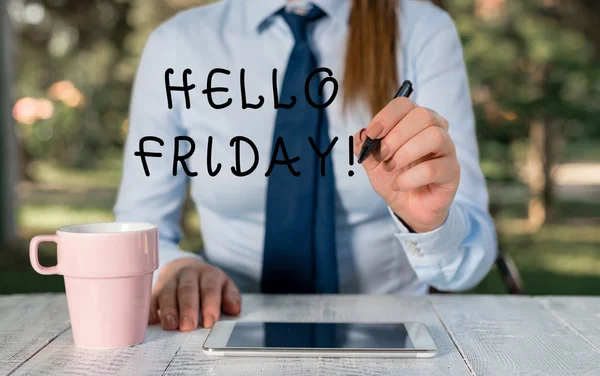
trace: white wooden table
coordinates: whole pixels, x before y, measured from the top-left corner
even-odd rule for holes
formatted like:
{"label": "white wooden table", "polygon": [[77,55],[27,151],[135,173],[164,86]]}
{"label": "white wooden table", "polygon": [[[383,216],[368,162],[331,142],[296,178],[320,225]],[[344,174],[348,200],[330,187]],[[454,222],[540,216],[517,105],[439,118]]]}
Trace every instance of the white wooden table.
{"label": "white wooden table", "polygon": [[155,326],[149,328],[146,340],[143,344],[126,349],[98,351],[78,349],[73,346],[65,295],[59,294],[0,296],[0,375],[182,375],[186,374],[205,375],[406,375],[600,375],[600,298],[450,295],[422,297],[362,296],[279,296],[247,295],[243,296],[243,312],[238,319],[252,321],[271,320],[336,322],[345,320],[390,322],[398,320],[419,321],[427,324],[438,346],[439,356],[429,359],[231,358],[206,357],[200,348],[209,330],[201,329],[191,333],[167,332]]}

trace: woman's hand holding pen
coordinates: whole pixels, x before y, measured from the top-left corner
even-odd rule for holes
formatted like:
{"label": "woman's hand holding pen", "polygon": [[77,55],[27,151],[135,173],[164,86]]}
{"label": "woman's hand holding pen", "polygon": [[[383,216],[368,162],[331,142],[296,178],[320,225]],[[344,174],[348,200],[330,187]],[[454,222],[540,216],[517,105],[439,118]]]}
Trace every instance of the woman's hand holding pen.
{"label": "woman's hand holding pen", "polygon": [[393,100],[375,116],[368,126],[354,135],[354,152],[357,156],[368,135],[372,139],[381,139],[380,147],[371,155],[362,162],[372,185],[375,190],[387,203],[395,214],[399,217],[416,232],[428,232],[440,227],[445,221],[459,185],[460,175],[460,166],[457,158],[455,146],[448,133],[449,123],[434,111],[418,106],[408,98],[400,97]]}

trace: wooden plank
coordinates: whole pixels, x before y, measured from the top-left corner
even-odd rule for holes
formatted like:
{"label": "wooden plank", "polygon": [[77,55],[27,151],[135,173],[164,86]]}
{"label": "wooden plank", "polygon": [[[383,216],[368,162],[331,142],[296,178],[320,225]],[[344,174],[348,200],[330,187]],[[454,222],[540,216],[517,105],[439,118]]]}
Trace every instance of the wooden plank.
{"label": "wooden plank", "polygon": [[415,298],[384,296],[306,296],[244,295],[243,311],[239,319],[246,321],[264,321],[273,320],[306,322],[310,321],[333,322],[347,321],[370,322],[391,322],[399,320],[426,322],[439,348],[439,355],[432,359],[384,359],[346,358],[342,359],[322,358],[228,358],[211,357],[204,355],[200,349],[208,330],[198,330],[189,336],[167,369],[165,374],[174,375],[190,373],[224,375],[313,375],[317,374],[330,375],[400,375],[470,375],[468,368],[453,344],[426,298]]}
{"label": "wooden plank", "polygon": [[[554,314],[575,332],[589,342],[596,350],[600,349],[600,298],[596,297],[539,297],[535,299]],[[600,365],[597,366],[600,370]]]}
{"label": "wooden plank", "polygon": [[205,356],[201,349],[209,330],[201,329],[189,334],[185,341],[166,370],[165,375],[221,375],[225,376],[232,375],[249,376],[253,375],[270,376],[299,376],[304,375],[308,376],[317,375],[317,360],[313,358],[277,358],[243,357],[213,357]]}
{"label": "wooden plank", "polygon": [[[249,357],[245,358],[229,357],[211,357],[204,355],[201,349],[203,343],[210,330],[206,329],[200,329],[190,334],[167,369],[165,375],[201,374],[218,375],[243,375],[286,376],[317,375],[317,358],[267,358]],[[318,319],[318,308],[320,304],[317,297],[291,295],[287,296],[260,295],[256,294],[251,295],[243,294],[242,312],[237,319],[245,321],[265,321],[269,320],[306,321],[313,319]]]}
{"label": "wooden plank", "polygon": [[47,345],[59,335],[69,328],[68,311],[64,294],[32,294],[30,295],[13,295],[0,297],[0,374],[6,374],[11,372]]}
{"label": "wooden plank", "polygon": [[413,321],[422,322],[426,324],[438,348],[438,356],[430,359],[362,359],[358,358],[346,359],[319,359],[319,370],[325,375],[472,375],[436,314],[427,297],[364,296],[332,296],[322,299],[322,320],[327,321],[341,321],[362,322],[369,321],[384,322]]}
{"label": "wooden plank", "polygon": [[150,326],[145,340],[142,344],[124,349],[104,350],[91,350],[74,347],[71,330],[65,332],[15,371],[13,375],[96,375],[100,376],[115,375],[129,376],[134,375],[162,375],[169,363],[186,338],[187,333],[164,331],[159,326]]}
{"label": "wooden plank", "polygon": [[553,315],[549,310],[545,309],[532,298],[523,296],[458,296],[435,296],[431,298],[440,316],[476,375],[598,375],[600,370],[600,352]]}

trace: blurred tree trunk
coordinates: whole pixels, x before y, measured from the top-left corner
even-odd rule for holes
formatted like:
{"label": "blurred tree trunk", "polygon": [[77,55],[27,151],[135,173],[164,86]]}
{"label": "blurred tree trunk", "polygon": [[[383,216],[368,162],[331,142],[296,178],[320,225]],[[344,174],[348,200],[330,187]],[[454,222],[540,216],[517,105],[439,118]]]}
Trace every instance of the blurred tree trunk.
{"label": "blurred tree trunk", "polygon": [[32,159],[30,155],[27,151],[27,149],[25,145],[25,141],[22,136],[17,136],[17,148],[19,156],[18,169],[18,181],[26,181],[30,182],[34,180],[33,179],[27,167]]}
{"label": "blurred tree trunk", "polygon": [[[0,51],[4,51],[0,58],[0,247],[5,247],[13,245],[16,237],[15,228],[15,196],[14,192],[16,173],[16,168],[18,161],[15,140],[15,130],[10,111],[10,90],[12,79],[12,50],[13,36],[11,23],[8,18],[7,3],[3,1],[0,5]],[[6,249],[0,249],[3,258],[6,257]]]}
{"label": "blurred tree trunk", "polygon": [[570,1],[574,1],[581,10],[579,13],[582,19],[582,28],[584,32],[596,46],[596,58],[600,60],[600,27],[597,26],[600,24],[600,0],[567,0]]}
{"label": "blurred tree trunk", "polygon": [[530,126],[529,144],[529,148],[527,156],[527,183],[529,187],[531,195],[528,205],[528,221],[532,230],[538,230],[549,218],[552,207],[554,195],[554,186],[551,173],[554,162],[555,153],[554,148],[558,136],[553,123],[540,119],[533,121]]}
{"label": "blurred tree trunk", "polygon": [[[542,116],[532,120],[529,129],[529,148],[527,154],[525,180],[528,184],[531,196],[528,205],[528,220],[531,230],[536,231],[540,229],[547,220],[551,218],[553,210],[555,186],[552,176],[552,170],[559,159],[559,150],[558,146],[564,137],[557,122]],[[551,67],[547,66],[539,70],[537,82],[547,96],[553,89],[548,83],[549,77],[552,71]]]}

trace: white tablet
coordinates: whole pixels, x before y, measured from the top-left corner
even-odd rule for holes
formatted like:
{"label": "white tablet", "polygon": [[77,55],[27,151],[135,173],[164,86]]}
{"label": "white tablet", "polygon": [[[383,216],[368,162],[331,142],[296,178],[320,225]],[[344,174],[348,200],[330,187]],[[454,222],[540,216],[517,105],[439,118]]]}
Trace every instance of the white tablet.
{"label": "white tablet", "polygon": [[436,355],[437,348],[425,324],[415,322],[393,323],[318,323],[296,322],[265,322],[219,321],[213,327],[203,345],[203,350],[207,355],[228,356],[286,356],[296,357],[300,356],[339,357],[432,357]]}

